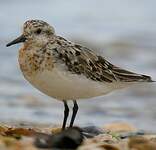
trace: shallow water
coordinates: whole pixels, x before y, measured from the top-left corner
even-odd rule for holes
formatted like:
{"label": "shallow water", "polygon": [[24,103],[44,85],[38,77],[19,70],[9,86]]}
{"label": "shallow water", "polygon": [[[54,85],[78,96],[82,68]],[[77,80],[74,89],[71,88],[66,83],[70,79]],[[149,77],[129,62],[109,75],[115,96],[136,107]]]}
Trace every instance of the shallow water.
{"label": "shallow water", "polygon": [[[0,36],[0,62],[1,66],[0,77],[0,122],[18,122],[54,124],[59,124],[63,117],[63,104],[44,95],[32,87],[23,77],[19,69],[17,58],[19,46],[18,44],[10,48],[5,47],[6,43],[20,34],[22,24],[26,20],[32,18],[42,19],[47,21],[55,27],[57,33],[71,40],[87,46],[101,52],[109,60],[119,66],[141,73],[151,75],[156,81],[156,27],[156,17],[155,0],[148,1],[144,0],[125,0],[108,1],[104,0],[94,1],[87,0],[71,1],[73,0],[63,1],[50,0],[44,1],[39,0],[31,1],[29,0],[25,1],[19,0],[9,1],[0,1],[0,25],[1,29]],[[156,85],[151,83],[114,92],[108,95],[90,100],[80,101],[80,109],[76,123],[84,126],[88,124],[101,125],[111,122],[118,121],[125,121],[133,124],[142,129],[155,130],[156,122],[156,99]]]}

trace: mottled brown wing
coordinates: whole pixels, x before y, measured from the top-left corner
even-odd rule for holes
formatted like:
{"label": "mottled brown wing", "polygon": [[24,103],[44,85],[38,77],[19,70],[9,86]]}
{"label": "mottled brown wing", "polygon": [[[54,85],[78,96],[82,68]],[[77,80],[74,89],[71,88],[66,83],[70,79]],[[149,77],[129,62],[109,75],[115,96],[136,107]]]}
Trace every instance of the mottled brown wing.
{"label": "mottled brown wing", "polygon": [[153,82],[150,76],[139,74],[125,70],[121,68],[114,66],[113,65],[112,71],[113,73],[119,81],[126,82]]}
{"label": "mottled brown wing", "polygon": [[120,81],[121,82],[133,82],[152,81],[150,77],[149,76],[137,74],[120,68],[113,65],[106,60],[102,57],[97,55],[92,51],[89,49],[80,45],[75,44],[71,43],[64,39],[60,37],[59,37],[57,49],[55,49],[58,57],[62,62],[66,64],[68,71],[73,72],[71,73],[82,74],[86,76],[86,77],[95,81],[106,82],[110,82],[108,83]]}

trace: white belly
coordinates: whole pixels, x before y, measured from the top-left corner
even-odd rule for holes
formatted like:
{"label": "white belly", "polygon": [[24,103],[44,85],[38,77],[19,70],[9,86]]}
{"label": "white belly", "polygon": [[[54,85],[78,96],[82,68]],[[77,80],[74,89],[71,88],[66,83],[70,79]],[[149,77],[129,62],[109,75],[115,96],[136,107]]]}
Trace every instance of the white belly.
{"label": "white belly", "polygon": [[51,71],[46,70],[34,76],[25,78],[34,86],[41,91],[47,95],[55,98],[61,100],[67,100],[80,99],[89,98],[106,94],[106,93],[110,92],[114,89],[117,88],[112,85],[113,84],[106,83],[102,83],[93,81],[86,78],[85,76],[81,75],[69,74],[69,72],[63,71],[55,68]]}

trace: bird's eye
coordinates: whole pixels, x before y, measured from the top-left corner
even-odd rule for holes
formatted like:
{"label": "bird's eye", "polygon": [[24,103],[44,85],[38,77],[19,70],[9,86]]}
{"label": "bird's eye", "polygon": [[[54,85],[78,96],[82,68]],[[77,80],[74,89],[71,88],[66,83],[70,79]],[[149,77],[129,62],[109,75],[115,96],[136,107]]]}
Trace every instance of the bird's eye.
{"label": "bird's eye", "polygon": [[41,33],[41,29],[37,29],[36,32],[36,34],[40,34]]}

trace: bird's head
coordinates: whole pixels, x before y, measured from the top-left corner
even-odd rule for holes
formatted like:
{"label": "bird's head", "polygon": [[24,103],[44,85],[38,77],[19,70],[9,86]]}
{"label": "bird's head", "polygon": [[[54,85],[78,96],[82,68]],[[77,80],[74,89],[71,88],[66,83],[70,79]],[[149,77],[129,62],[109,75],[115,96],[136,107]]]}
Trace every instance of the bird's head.
{"label": "bird's head", "polygon": [[23,42],[24,43],[30,43],[40,47],[40,46],[44,46],[55,33],[54,28],[47,23],[43,21],[39,20],[29,20],[25,22],[23,26],[23,32],[21,36],[20,36],[16,39],[6,45],[7,47],[15,44]]}

